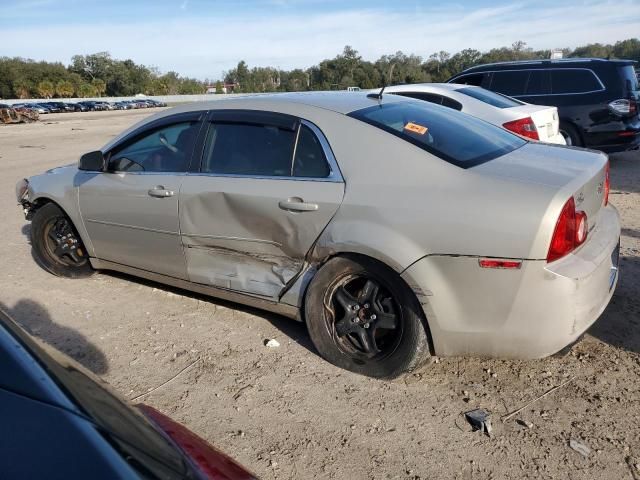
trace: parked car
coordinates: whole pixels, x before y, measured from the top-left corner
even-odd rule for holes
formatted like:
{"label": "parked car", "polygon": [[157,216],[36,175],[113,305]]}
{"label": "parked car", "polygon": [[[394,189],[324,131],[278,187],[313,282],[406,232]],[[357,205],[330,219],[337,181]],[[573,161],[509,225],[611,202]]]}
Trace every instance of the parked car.
{"label": "parked car", "polygon": [[32,103],[24,105],[28,108],[35,111],[40,114],[46,114],[51,113],[51,109],[46,106],[41,104]]}
{"label": "parked car", "polygon": [[43,102],[39,104],[41,105],[49,110],[49,113],[61,113],[62,109],[54,103],[52,102]]}
{"label": "parked car", "polygon": [[248,480],[254,478],[247,470],[178,423],[148,405],[129,405],[99,379],[69,358],[27,334],[6,313],[0,309],[0,421],[6,434],[0,436],[0,462],[3,478],[12,479],[50,478],[87,479],[224,479]]}
{"label": "parked car", "polygon": [[154,114],[110,141],[102,149],[83,155],[77,163],[20,181],[16,187],[18,201],[31,221],[32,254],[51,274],[82,278],[97,269],[114,270],[253,306],[305,321],[314,345],[325,359],[341,367],[373,377],[392,377],[413,369],[433,354],[533,358],[551,355],[577,339],[601,315],[616,287],[620,225],[617,210],[609,204],[609,161],[604,153],[531,142],[504,129],[449,108],[395,95],[340,91],[244,97],[217,102],[195,102]]}
{"label": "parked car", "polygon": [[56,109],[60,112],[70,112],[74,111],[73,107],[71,107],[68,103],[62,102],[46,102],[46,105],[49,105]]}
{"label": "parked car", "polygon": [[419,84],[399,85],[386,87],[384,92],[431,102],[469,114],[528,138],[545,142],[566,145],[564,138],[559,132],[559,119],[556,107],[551,107],[528,104],[512,98],[479,87],[454,84],[423,83]]}
{"label": "parked car", "polygon": [[83,111],[95,111],[99,109],[96,107],[96,103],[92,101],[82,101],[77,103],[86,110]]}
{"label": "parked car", "polygon": [[83,112],[88,111],[88,107],[83,103],[81,102],[77,102],[79,103],[69,103],[68,105],[72,107],[74,112]]}
{"label": "parked car", "polygon": [[640,88],[633,67],[635,61],[574,58],[569,59],[510,62],[482,65],[470,68],[452,77],[447,82],[470,85],[475,85],[507,95],[529,103],[557,106],[560,117],[560,130],[568,145],[583,146],[608,152],[612,152],[638,148],[640,144],[640,120],[637,106],[640,99]]}

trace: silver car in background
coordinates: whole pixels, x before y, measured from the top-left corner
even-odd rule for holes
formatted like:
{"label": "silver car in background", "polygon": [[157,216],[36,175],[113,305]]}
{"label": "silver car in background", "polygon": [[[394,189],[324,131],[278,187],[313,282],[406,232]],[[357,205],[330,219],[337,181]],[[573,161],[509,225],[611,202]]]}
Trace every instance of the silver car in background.
{"label": "silver car in background", "polygon": [[276,312],[305,322],[319,354],[336,365],[365,375],[388,378],[413,370],[432,354],[530,358],[549,356],[577,339],[603,312],[616,287],[620,224],[617,210],[608,203],[609,166],[606,154],[529,142],[505,130],[452,109],[394,95],[367,94],[363,92],[328,92],[258,96],[184,105],[153,115],[122,133],[98,151],[87,153],[78,162],[18,182],[17,197],[31,222],[33,253],[44,268],[61,277],[83,277],[98,269],[118,271]]}

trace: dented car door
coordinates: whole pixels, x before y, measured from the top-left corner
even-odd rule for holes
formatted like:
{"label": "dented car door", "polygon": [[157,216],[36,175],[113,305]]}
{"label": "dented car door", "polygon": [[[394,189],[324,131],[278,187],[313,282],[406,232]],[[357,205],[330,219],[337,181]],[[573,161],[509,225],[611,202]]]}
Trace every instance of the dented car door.
{"label": "dented car door", "polygon": [[191,281],[275,299],[303,267],[306,254],[338,209],[344,195],[344,183],[327,141],[316,126],[291,116],[259,111],[219,110],[210,113],[206,138],[202,147],[201,164],[198,172],[189,173],[185,178],[180,193],[180,228],[187,261],[188,276]]}

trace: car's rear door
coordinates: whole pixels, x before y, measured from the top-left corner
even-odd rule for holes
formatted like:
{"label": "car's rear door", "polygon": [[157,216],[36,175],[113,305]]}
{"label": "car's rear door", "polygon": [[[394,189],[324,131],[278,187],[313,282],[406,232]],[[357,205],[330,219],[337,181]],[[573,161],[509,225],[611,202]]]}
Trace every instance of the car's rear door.
{"label": "car's rear door", "polygon": [[186,264],[179,232],[178,201],[180,186],[189,166],[196,138],[202,123],[199,118],[206,114],[198,111],[170,116],[143,127],[142,131],[137,131],[106,153],[108,160],[108,170],[100,173],[82,171],[79,180],[79,202],[82,216],[97,258],[170,276],[187,279]]}
{"label": "car's rear door", "polygon": [[185,178],[180,192],[180,226],[187,263],[190,281],[276,299],[303,267],[306,255],[341,203],[344,192],[344,183],[325,137],[316,126],[292,116],[262,111],[219,110],[210,112],[199,171],[188,174]]}

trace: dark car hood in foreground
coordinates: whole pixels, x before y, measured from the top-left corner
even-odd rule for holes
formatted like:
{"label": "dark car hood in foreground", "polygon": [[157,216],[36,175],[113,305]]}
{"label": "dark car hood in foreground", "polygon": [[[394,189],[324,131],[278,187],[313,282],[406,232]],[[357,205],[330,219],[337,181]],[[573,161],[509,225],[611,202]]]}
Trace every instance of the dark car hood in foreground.
{"label": "dark car hood in foreground", "polygon": [[[67,357],[37,342],[0,311],[0,391],[6,394],[31,399],[41,406],[51,406],[85,420],[96,426],[105,436],[111,445],[139,471],[151,477],[170,478],[197,478],[183,456],[170,441],[152,425],[142,413],[124,403],[105,383]],[[41,428],[51,428],[45,424]]]}

